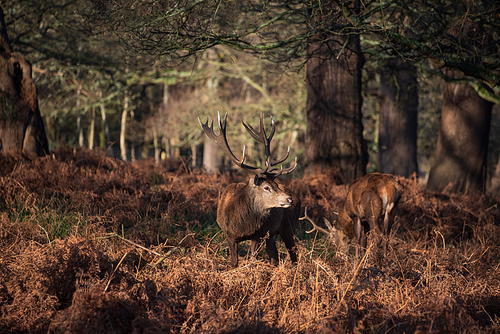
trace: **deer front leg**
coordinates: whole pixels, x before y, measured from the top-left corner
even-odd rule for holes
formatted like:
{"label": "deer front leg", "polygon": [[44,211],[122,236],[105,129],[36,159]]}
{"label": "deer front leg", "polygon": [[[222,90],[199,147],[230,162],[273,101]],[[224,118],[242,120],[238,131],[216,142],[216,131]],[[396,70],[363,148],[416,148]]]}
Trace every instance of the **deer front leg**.
{"label": "deer front leg", "polygon": [[296,263],[297,261],[296,249],[294,240],[294,236],[292,228],[291,227],[283,230],[280,234],[281,237],[289,253],[290,257],[292,263]]}
{"label": "deer front leg", "polygon": [[234,267],[237,267],[238,265],[238,254],[237,252],[238,248],[238,244],[235,242],[231,240],[227,239],[228,243],[231,261],[231,265]]}
{"label": "deer front leg", "polygon": [[278,252],[276,246],[276,241],[275,243],[276,236],[273,236],[266,239],[266,251],[270,259],[271,265],[277,265],[278,263]]}

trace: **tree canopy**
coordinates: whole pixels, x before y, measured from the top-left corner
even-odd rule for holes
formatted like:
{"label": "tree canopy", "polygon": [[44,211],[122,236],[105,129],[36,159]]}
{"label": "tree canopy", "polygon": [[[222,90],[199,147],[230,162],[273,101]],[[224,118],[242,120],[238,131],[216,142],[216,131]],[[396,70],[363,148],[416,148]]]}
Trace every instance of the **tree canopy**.
{"label": "tree canopy", "polygon": [[[325,6],[322,1],[223,1],[217,2],[205,0],[163,1],[92,1],[82,11],[87,31],[93,34],[113,33],[128,47],[147,53],[167,56],[170,61],[182,61],[216,45],[228,45],[237,49],[255,53],[275,61],[307,60],[305,51],[311,37],[324,33],[335,34],[358,34],[362,36],[363,52],[382,58],[396,56],[450,80],[441,69],[446,68],[457,69],[467,76],[459,81],[473,85],[480,95],[487,99],[499,103],[499,98],[479,84],[484,81],[491,89],[497,87],[500,82],[499,50],[496,42],[500,31],[500,5],[493,1],[452,1],[448,0],[390,1],[363,1],[360,10],[349,9],[350,1],[335,0],[337,7]],[[347,20],[338,21],[342,17]]]}

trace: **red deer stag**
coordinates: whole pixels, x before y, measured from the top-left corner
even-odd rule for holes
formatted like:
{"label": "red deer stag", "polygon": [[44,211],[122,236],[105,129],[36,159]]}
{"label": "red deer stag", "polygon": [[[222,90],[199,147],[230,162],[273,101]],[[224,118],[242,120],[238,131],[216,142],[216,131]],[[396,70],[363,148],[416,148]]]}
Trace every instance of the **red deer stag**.
{"label": "red deer stag", "polygon": [[237,267],[238,263],[237,244],[244,240],[251,240],[251,255],[254,259],[261,238],[266,238],[266,250],[272,265],[278,265],[278,253],[275,240],[278,233],[287,247],[291,260],[294,264],[297,260],[294,239],[294,231],[297,225],[300,212],[300,200],[287,188],[281,189],[274,180],[281,175],[293,172],[297,165],[297,158],[294,164],[287,168],[274,169],[274,166],[283,162],[288,158],[289,150],[284,158],[276,161],[271,159],[270,143],[275,131],[275,125],[273,119],[271,135],[267,137],[264,129],[262,113],[260,117],[260,128],[258,132],[250,125],[242,122],[246,129],[256,141],[264,145],[266,157],[266,168],[262,169],[245,164],[245,145],[241,159],[236,158],[229,147],[226,136],[226,127],[227,113],[222,123],[219,113],[218,120],[221,134],[215,135],[213,128],[213,122],[208,126],[209,120],[204,124],[197,118],[206,135],[220,146],[225,153],[237,166],[254,174],[247,183],[235,183],[228,185],[218,200],[217,222],[226,235],[229,247],[232,266]]}
{"label": "red deer stag", "polygon": [[[384,255],[387,251],[387,242],[394,220],[394,210],[401,197],[403,188],[395,179],[393,175],[377,173],[372,173],[361,177],[353,182],[350,186],[343,206],[340,211],[337,222],[337,228],[329,223],[325,217],[325,223],[329,230],[324,229],[316,225],[307,215],[307,211],[301,220],[306,219],[313,225],[313,229],[307,232],[319,231],[327,234],[334,243],[345,249],[350,241],[354,239],[356,246],[356,258],[359,258],[359,248],[366,248],[367,236],[368,232],[376,235],[378,244],[383,234],[384,244]],[[381,228],[380,222],[383,221],[383,231]]]}

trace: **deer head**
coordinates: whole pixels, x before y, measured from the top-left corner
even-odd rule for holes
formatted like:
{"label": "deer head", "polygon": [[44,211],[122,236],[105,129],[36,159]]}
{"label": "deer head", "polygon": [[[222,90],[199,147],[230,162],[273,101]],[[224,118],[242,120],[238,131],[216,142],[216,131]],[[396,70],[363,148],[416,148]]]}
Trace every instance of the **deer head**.
{"label": "deer head", "polygon": [[325,233],[332,242],[343,250],[347,249],[349,242],[350,244],[350,239],[342,230],[338,229],[325,218],[323,218],[324,222],[328,229],[328,230],[321,227],[314,223],[314,222],[307,214],[307,206],[304,213],[304,217],[299,218],[299,220],[306,220],[310,222],[313,226],[313,228],[305,233],[311,233],[315,231]]}

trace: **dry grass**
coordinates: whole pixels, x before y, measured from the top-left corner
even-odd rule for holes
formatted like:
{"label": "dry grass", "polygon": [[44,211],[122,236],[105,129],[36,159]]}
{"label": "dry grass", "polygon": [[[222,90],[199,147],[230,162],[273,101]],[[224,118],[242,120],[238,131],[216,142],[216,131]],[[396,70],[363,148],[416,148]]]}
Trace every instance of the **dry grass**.
{"label": "dry grass", "polygon": [[[421,190],[413,180],[399,179],[406,188],[388,254],[385,259],[377,249],[370,249],[357,265],[350,254],[338,254],[322,235],[313,236],[303,233],[309,227],[302,220],[297,234],[299,253],[298,265],[292,267],[283,245],[279,243],[282,261],[278,267],[269,267],[263,251],[255,263],[245,258],[237,269],[227,267],[227,245],[215,221],[217,196],[226,184],[245,178],[240,175],[213,176],[181,167],[174,171],[151,162],[125,163],[89,151],[58,151],[55,160],[49,157],[30,162],[18,157],[0,157],[0,333],[78,332],[83,333],[163,332],[186,333],[267,333],[290,332],[313,333],[361,333],[500,332],[500,212],[495,201],[485,196],[470,197],[431,193]],[[315,177],[285,181],[301,198],[311,217],[319,222],[322,215],[331,218],[342,202],[347,186],[336,186],[334,175],[319,175]],[[239,255],[245,257],[245,244]]]}

